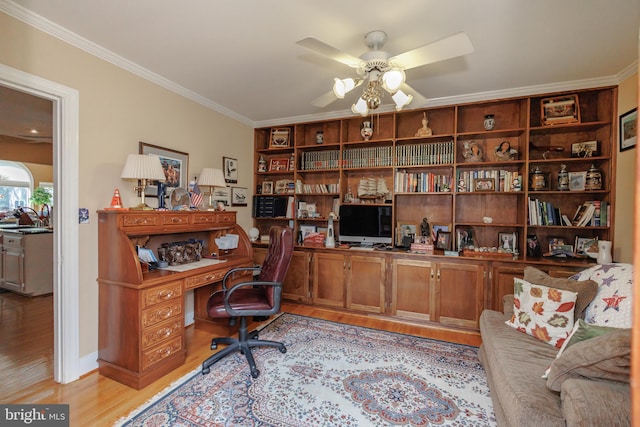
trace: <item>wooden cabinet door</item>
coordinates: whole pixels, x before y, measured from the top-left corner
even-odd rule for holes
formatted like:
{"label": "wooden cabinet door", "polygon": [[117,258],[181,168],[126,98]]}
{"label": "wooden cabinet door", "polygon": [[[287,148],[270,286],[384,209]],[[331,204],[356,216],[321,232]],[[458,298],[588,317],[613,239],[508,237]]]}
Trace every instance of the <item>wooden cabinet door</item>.
{"label": "wooden cabinet door", "polygon": [[315,252],[312,257],[313,287],[312,297],[314,303],[338,307],[344,307],[345,303],[345,291],[344,287],[345,281],[346,264],[347,260],[345,256],[341,254],[319,253]]}
{"label": "wooden cabinet door", "polygon": [[494,263],[492,267],[491,280],[491,299],[486,306],[497,311],[503,312],[503,307],[502,298],[508,294],[513,294],[514,290],[514,278],[523,278],[525,265],[515,264],[496,264]]}
{"label": "wooden cabinet door", "polygon": [[476,263],[462,262],[458,263],[450,262],[437,263],[435,287],[436,303],[435,320],[443,324],[479,329],[479,318],[484,306],[486,266],[483,262]]}
{"label": "wooden cabinet door", "polygon": [[22,249],[20,249],[9,247],[5,247],[3,254],[3,271],[4,277],[3,284],[4,288],[18,292],[22,292],[24,288],[24,258]]}
{"label": "wooden cabinet door", "polygon": [[[294,251],[291,261],[283,286],[283,299],[306,302],[309,300],[309,260],[310,254],[306,251]],[[262,265],[267,253],[267,248],[254,248],[254,261],[256,265]]]}
{"label": "wooden cabinet door", "polygon": [[361,256],[353,255],[347,257],[346,270],[346,290],[347,294],[346,303],[346,308],[360,310],[377,313],[384,313],[385,309],[385,287],[386,257],[382,256]]}
{"label": "wooden cabinet door", "polygon": [[391,315],[419,320],[431,320],[431,313],[433,312],[434,300],[434,293],[435,268],[432,262],[424,260],[394,258],[392,265]]}

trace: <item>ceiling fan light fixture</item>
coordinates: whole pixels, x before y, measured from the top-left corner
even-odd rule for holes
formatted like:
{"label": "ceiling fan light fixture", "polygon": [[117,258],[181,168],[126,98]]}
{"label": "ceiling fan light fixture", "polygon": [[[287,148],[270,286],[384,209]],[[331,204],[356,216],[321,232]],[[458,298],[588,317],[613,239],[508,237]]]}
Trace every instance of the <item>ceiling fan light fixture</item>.
{"label": "ceiling fan light fixture", "polygon": [[395,94],[391,95],[393,100],[396,105],[396,109],[397,111],[401,111],[403,107],[407,105],[413,100],[413,96],[409,94],[405,94],[402,90],[398,90]]}
{"label": "ceiling fan light fixture", "polygon": [[352,105],[351,109],[353,113],[359,114],[364,117],[368,115],[368,110],[367,103],[361,96],[356,103]]}
{"label": "ceiling fan light fixture", "polygon": [[382,77],[383,87],[386,90],[390,93],[396,92],[406,80],[406,75],[402,69],[395,68],[384,73]]}
{"label": "ceiling fan light fixture", "polygon": [[349,78],[343,79],[334,78],[333,92],[337,98],[342,99],[344,98],[345,94],[349,92],[355,88],[355,82],[353,78]]}

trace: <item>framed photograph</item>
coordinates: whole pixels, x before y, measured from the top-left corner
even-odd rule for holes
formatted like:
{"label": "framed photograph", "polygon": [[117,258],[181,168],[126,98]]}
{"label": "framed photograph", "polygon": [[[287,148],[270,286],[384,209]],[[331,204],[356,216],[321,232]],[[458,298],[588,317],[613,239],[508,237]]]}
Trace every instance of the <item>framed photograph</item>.
{"label": "framed photograph", "polygon": [[230,206],[230,199],[231,191],[230,187],[213,187],[213,193],[212,198],[214,206],[221,202],[226,206]]}
{"label": "framed photograph", "polygon": [[231,187],[231,206],[247,206],[248,195],[247,188],[243,187]]}
{"label": "framed photograph", "polygon": [[225,182],[229,184],[236,184],[238,181],[238,160],[233,158],[223,157],[223,170],[224,174]]}
{"label": "framed photograph", "polygon": [[527,257],[539,257],[543,254],[542,253],[539,241],[536,235],[528,235],[527,238]]}
{"label": "framed photograph", "polygon": [[460,227],[462,228],[457,228],[456,233],[457,250],[459,251],[476,246],[473,229],[470,227]]}
{"label": "framed photograph", "polygon": [[584,191],[586,182],[586,170],[581,172],[568,172],[569,182],[569,191]]}
{"label": "framed photograph", "polygon": [[262,194],[273,194],[273,182],[271,181],[264,181],[262,184]]}
{"label": "framed photograph", "polygon": [[450,250],[451,248],[452,232],[446,231],[439,231],[436,238],[435,243],[436,249]]}
{"label": "framed photograph", "polygon": [[404,247],[405,246],[409,246],[413,242],[416,235],[417,235],[418,226],[416,223],[397,221],[396,240],[396,245]]}
{"label": "framed photograph", "polygon": [[513,251],[517,250],[517,240],[518,234],[515,232],[498,232],[498,239],[499,247],[505,250],[509,250]]}
{"label": "framed photograph", "polygon": [[567,243],[564,237],[549,237],[548,239],[548,243],[549,251],[552,252],[555,250],[559,249],[562,247],[566,247]]}
{"label": "framed photograph", "polygon": [[437,235],[439,231],[450,232],[452,231],[451,224],[447,224],[433,223],[431,227],[431,231],[432,235],[431,238],[434,243],[437,239]]}
{"label": "framed photograph", "polygon": [[575,253],[581,254],[585,254],[587,249],[592,249],[594,242],[597,247],[597,239],[590,237],[584,237],[576,235],[574,243],[574,249]]}
{"label": "framed photograph", "polygon": [[619,126],[620,152],[636,147],[637,127],[637,107],[620,116],[619,121],[620,121]]}
{"label": "framed photograph", "polygon": [[495,191],[495,179],[493,178],[479,178],[474,181],[474,187],[475,185],[474,191],[477,192],[484,192]]}
{"label": "framed photograph", "polygon": [[273,158],[269,160],[269,167],[268,171],[270,172],[277,171],[288,171],[289,169],[289,159],[287,158]]}
{"label": "framed photograph", "polygon": [[269,148],[284,148],[289,147],[289,143],[290,129],[288,128],[275,128],[271,130],[271,136]]}
{"label": "framed photograph", "polygon": [[580,117],[578,97],[577,94],[551,98],[546,98],[541,100],[541,109],[542,125],[551,125],[572,123],[576,123],[580,122]]}
{"label": "framed photograph", "polygon": [[[189,184],[188,175],[188,153],[178,151],[161,147],[143,142],[139,142],[139,154],[155,155],[159,157],[165,174],[166,180],[164,184],[166,188],[166,196],[168,197],[173,189],[178,187],[187,189]],[[145,196],[154,197],[158,197],[158,182],[152,182],[145,190]]]}
{"label": "framed photograph", "polygon": [[591,157],[599,155],[598,148],[598,143],[597,139],[592,141],[588,141],[571,144],[571,157]]}
{"label": "framed photograph", "polygon": [[312,225],[300,225],[299,227],[300,237],[300,241],[303,241],[305,237],[312,233],[314,233],[318,231],[316,226]]}

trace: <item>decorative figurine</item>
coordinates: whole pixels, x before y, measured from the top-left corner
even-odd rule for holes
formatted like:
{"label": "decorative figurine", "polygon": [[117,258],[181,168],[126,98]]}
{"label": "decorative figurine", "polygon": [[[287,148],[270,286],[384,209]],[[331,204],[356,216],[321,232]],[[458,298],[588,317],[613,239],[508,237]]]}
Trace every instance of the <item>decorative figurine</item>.
{"label": "decorative figurine", "polygon": [[423,236],[430,237],[431,235],[431,227],[429,223],[427,218],[426,217],[422,219],[420,226],[420,235]]}
{"label": "decorative figurine", "polygon": [[534,191],[540,191],[545,189],[546,187],[546,179],[544,174],[536,165],[536,169],[533,172],[531,176],[531,189]]}
{"label": "decorative figurine", "polygon": [[585,185],[585,190],[598,190],[602,189],[602,176],[600,170],[597,169],[593,163],[588,171],[587,170]]}
{"label": "decorative figurine", "polygon": [[495,121],[494,116],[493,114],[489,114],[484,116],[484,129],[488,131],[493,130],[495,126]]}
{"label": "decorative figurine", "polygon": [[361,131],[361,134],[365,141],[369,140],[373,134],[373,130],[370,121],[364,121],[363,124]]}
{"label": "decorative figurine", "polygon": [[483,154],[481,149],[479,145],[474,141],[465,141],[463,144],[463,156],[466,162],[483,162]]}
{"label": "decorative figurine", "polygon": [[509,141],[506,140],[501,142],[498,146],[496,146],[494,151],[495,161],[508,161],[517,159],[518,152],[516,149],[512,148]]}
{"label": "decorative figurine", "polygon": [[267,172],[266,161],[264,157],[264,156],[261,155],[258,162],[258,172]]}
{"label": "decorative figurine", "polygon": [[570,189],[569,186],[569,178],[568,173],[566,169],[566,165],[565,164],[561,164],[561,168],[559,172],[558,173],[558,191],[567,191]]}
{"label": "decorative figurine", "polygon": [[320,130],[316,132],[316,144],[323,144],[324,140],[324,137],[323,132],[324,131]]}
{"label": "decorative figurine", "polygon": [[422,128],[418,129],[418,130],[415,135],[417,137],[421,137],[430,136],[432,135],[432,131],[428,126],[428,119],[425,111],[423,114],[422,124]]}
{"label": "decorative figurine", "polygon": [[295,155],[293,152],[290,157],[289,166],[289,171],[294,171],[295,169]]}

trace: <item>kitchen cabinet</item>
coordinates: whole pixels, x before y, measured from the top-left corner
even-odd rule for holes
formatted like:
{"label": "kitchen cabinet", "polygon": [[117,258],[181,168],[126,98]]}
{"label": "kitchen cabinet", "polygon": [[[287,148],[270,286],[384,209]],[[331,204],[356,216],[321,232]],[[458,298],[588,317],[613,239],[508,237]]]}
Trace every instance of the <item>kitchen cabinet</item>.
{"label": "kitchen cabinet", "polygon": [[3,231],[1,240],[0,279],[0,287],[7,290],[29,296],[36,296],[48,294],[53,292],[53,232],[30,234],[23,234],[18,231]]}

